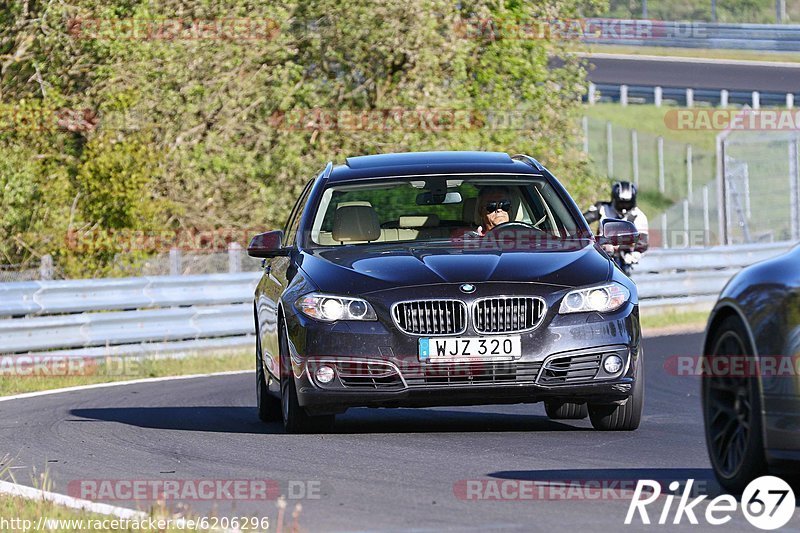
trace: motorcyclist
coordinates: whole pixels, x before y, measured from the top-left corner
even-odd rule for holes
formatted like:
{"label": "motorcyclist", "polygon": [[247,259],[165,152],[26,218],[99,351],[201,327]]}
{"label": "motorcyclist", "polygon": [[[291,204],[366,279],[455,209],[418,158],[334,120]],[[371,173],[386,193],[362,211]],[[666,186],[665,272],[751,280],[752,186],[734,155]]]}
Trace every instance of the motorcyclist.
{"label": "motorcyclist", "polygon": [[638,229],[639,236],[635,245],[627,248],[619,247],[613,251],[614,260],[626,274],[630,274],[632,267],[640,261],[642,254],[648,247],[648,219],[642,210],[636,206],[637,191],[636,186],[626,181],[618,181],[612,185],[611,202],[597,202],[584,213],[587,222],[591,224],[597,221],[601,222],[606,219],[617,219],[629,221]]}

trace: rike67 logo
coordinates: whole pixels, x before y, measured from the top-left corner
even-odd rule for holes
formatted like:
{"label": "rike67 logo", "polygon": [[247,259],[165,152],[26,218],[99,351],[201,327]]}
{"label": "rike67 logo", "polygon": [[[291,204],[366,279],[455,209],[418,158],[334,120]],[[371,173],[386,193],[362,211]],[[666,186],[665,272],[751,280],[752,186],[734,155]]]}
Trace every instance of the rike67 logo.
{"label": "rike67 logo", "polygon": [[[795,496],[790,485],[780,478],[772,476],[762,476],[750,482],[743,493],[739,503],[734,496],[725,494],[708,501],[703,515],[697,507],[708,497],[704,494],[690,500],[694,479],[688,480],[673,512],[673,503],[677,495],[669,494],[664,498],[664,504],[659,513],[655,505],[649,508],[661,495],[661,485],[655,480],[638,480],[624,523],[629,526],[637,513],[642,524],[651,524],[651,518],[647,510],[658,513],[652,517],[656,523],[662,525],[669,523],[679,525],[684,517],[691,524],[699,524],[698,515],[702,516],[709,525],[723,525],[731,521],[739,505],[746,519],[754,526],[763,530],[775,530],[787,524],[794,514],[795,506]],[[670,491],[676,492],[681,484],[674,480],[669,486]]]}

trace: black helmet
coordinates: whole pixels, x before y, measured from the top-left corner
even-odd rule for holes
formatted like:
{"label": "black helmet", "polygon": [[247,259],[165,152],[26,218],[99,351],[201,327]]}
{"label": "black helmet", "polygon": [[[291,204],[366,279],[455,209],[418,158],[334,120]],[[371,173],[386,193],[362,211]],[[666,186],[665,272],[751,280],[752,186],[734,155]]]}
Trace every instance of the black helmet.
{"label": "black helmet", "polygon": [[626,212],[636,207],[636,199],[637,191],[635,186],[629,182],[625,181],[620,181],[613,184],[612,189],[612,205],[620,213]]}

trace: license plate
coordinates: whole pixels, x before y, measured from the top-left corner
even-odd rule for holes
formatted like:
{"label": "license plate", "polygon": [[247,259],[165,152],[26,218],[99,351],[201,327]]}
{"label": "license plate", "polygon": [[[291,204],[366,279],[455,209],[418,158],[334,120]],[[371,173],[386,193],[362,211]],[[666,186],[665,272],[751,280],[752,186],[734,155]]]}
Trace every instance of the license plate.
{"label": "license plate", "polygon": [[510,359],[521,356],[521,336],[507,336],[503,337],[469,337],[447,338],[419,338],[419,361],[455,361],[488,359],[497,360]]}

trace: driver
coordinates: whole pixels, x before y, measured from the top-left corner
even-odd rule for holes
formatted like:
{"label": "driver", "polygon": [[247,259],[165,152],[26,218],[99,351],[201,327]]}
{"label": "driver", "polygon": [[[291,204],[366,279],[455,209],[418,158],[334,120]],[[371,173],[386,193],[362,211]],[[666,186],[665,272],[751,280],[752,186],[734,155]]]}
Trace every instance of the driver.
{"label": "driver", "polygon": [[477,228],[477,235],[483,236],[496,227],[510,221],[510,212],[512,207],[510,190],[506,187],[500,186],[490,186],[481,189],[478,198],[477,205],[482,221],[482,225]]}

